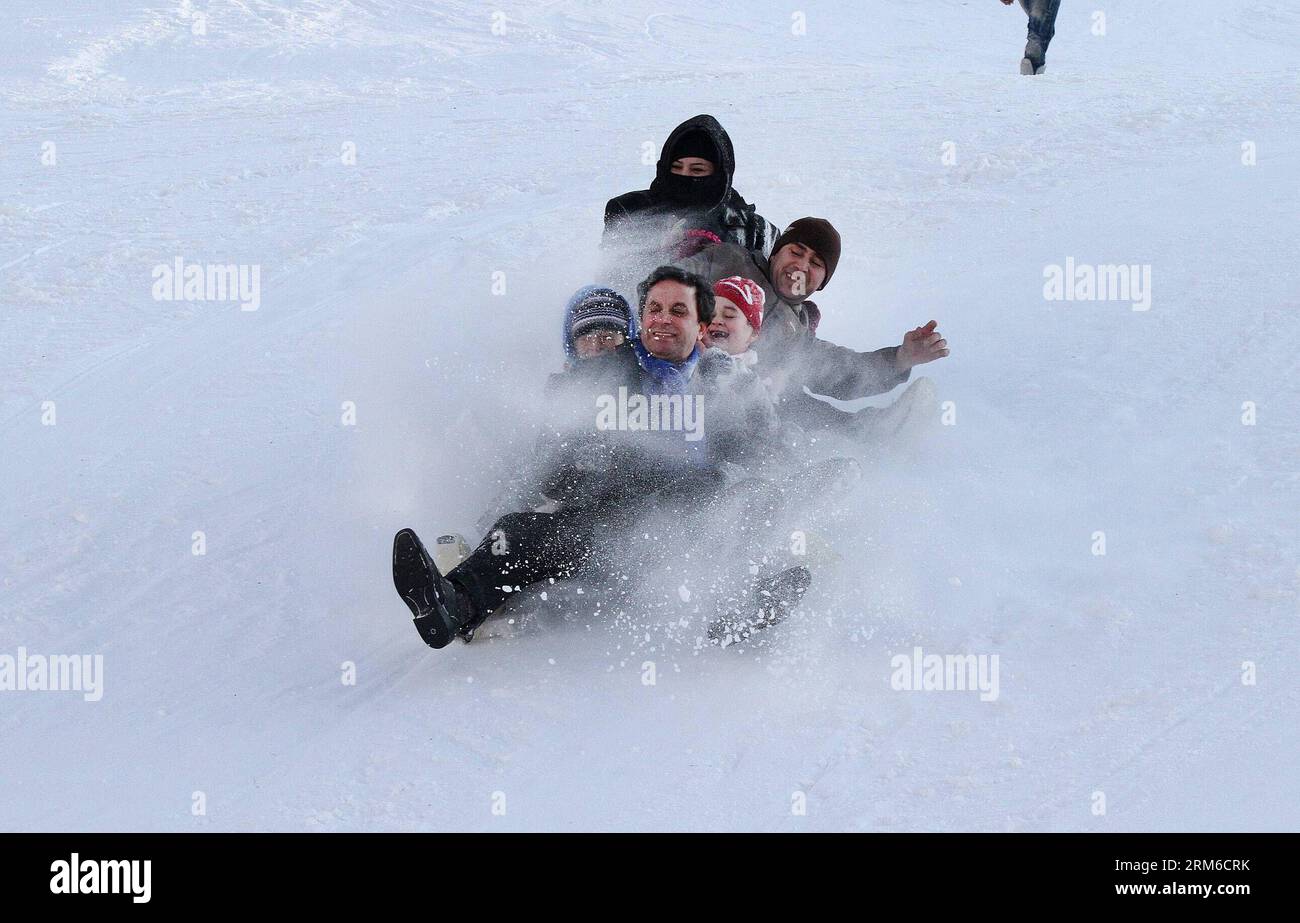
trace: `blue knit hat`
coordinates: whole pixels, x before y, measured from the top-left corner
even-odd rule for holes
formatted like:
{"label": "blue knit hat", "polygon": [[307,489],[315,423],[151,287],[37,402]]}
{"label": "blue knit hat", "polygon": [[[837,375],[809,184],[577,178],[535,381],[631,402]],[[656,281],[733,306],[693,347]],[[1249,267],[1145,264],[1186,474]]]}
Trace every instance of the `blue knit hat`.
{"label": "blue knit hat", "polygon": [[566,308],[562,335],[566,356],[571,359],[575,357],[574,342],[576,338],[594,329],[607,328],[617,330],[630,336],[631,311],[627,301],[615,291],[607,287],[589,285],[580,289],[570,298]]}

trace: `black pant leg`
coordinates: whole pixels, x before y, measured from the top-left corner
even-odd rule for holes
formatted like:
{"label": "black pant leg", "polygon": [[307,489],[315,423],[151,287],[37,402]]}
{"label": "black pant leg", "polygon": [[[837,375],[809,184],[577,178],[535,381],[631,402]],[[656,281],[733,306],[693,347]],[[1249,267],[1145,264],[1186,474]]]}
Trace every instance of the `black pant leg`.
{"label": "black pant leg", "polygon": [[592,558],[592,529],[587,517],[579,511],[558,511],[554,513],[525,512],[508,514],[497,521],[473,553],[446,576],[468,593],[479,618],[494,610],[513,592],[514,587],[522,588],[549,578],[564,579],[570,577]]}

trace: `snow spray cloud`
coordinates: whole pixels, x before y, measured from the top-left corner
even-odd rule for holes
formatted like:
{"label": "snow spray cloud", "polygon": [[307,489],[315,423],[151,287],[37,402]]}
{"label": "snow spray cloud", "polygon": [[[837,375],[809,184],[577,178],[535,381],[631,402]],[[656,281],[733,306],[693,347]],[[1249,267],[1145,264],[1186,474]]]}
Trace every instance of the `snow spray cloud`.
{"label": "snow spray cloud", "polygon": [[260,264],[187,263],[178,255],[171,264],[157,264],[152,271],[152,295],[155,301],[239,301],[242,311],[257,311],[260,305]]}
{"label": "snow spray cloud", "polygon": [[1148,311],[1151,306],[1151,286],[1152,268],[1150,264],[1114,264],[1096,265],[1076,262],[1073,257],[1067,257],[1064,267],[1058,264],[1050,264],[1044,267],[1043,274],[1044,279],[1043,296],[1045,301],[1130,301],[1133,311]]}
{"label": "snow spray cloud", "polygon": [[657,267],[682,261],[698,253],[708,245],[709,239],[688,220],[665,215],[657,219],[647,216],[616,226],[602,241],[597,277],[623,295],[634,308],[634,333],[639,324],[635,311],[637,303],[637,286]]}
{"label": "snow spray cloud", "polygon": [[19,647],[16,655],[0,654],[0,692],[17,691],[81,691],[86,702],[99,702],[103,694],[103,658],[102,654],[60,655],[29,654],[25,647]]}
{"label": "snow spray cloud", "polygon": [[999,654],[924,654],[922,648],[917,645],[911,653],[894,655],[889,662],[893,671],[890,681],[891,687],[896,691],[979,691],[981,701],[996,701],[999,696]]}
{"label": "snow spray cloud", "polygon": [[596,397],[596,429],[603,432],[615,430],[636,432],[653,431],[684,431],[686,441],[695,442],[703,438],[704,414],[704,395],[678,394],[653,394],[648,396],[638,393],[630,395],[627,387],[621,385],[617,395],[603,394]]}

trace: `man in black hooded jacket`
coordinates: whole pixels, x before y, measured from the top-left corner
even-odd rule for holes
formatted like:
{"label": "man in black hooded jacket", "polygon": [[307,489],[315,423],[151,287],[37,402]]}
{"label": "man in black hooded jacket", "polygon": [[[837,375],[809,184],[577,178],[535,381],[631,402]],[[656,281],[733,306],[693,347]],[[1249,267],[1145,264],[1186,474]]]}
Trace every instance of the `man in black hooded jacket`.
{"label": "man in black hooded jacket", "polygon": [[601,248],[603,252],[602,279],[626,294],[654,267],[684,256],[678,249],[691,231],[706,239],[732,243],[766,258],[781,230],[762,216],[732,188],[735,160],[732,142],[716,118],[702,113],[678,125],[665,141],[656,168],[656,177],[649,189],[629,192],[612,199],[606,205]]}

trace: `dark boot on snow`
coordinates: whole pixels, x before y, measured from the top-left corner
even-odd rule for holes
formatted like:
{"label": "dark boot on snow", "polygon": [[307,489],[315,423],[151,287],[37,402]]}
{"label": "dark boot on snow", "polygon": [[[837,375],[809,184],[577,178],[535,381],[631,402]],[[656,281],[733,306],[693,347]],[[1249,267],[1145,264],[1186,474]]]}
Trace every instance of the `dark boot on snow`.
{"label": "dark boot on snow", "polygon": [[748,611],[732,610],[711,625],[708,632],[709,641],[724,647],[748,640],[754,633],[783,621],[812,583],[811,571],[803,565],[792,567],[759,581],[754,590],[753,600]]}
{"label": "dark boot on snow", "polygon": [[426,644],[435,649],[446,647],[458,634],[468,640],[476,624],[473,609],[466,594],[440,573],[419,537],[411,529],[403,529],[395,535],[393,549],[393,576],[396,589],[413,614],[415,627]]}

